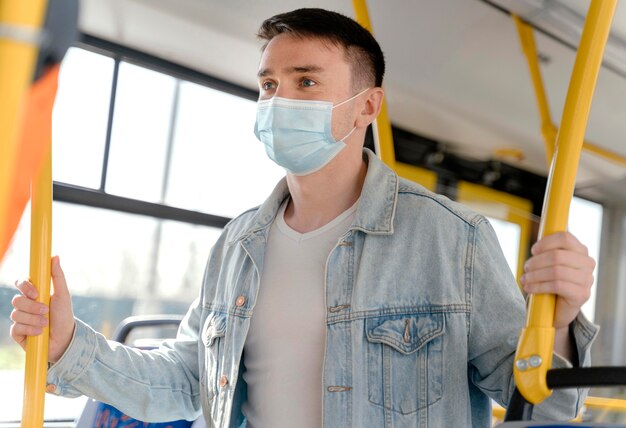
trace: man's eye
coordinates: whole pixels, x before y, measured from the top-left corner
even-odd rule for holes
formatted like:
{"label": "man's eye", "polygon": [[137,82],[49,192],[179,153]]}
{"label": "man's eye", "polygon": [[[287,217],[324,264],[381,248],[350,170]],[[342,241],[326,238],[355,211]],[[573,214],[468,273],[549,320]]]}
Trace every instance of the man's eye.
{"label": "man's eye", "polygon": [[263,90],[269,90],[273,88],[274,86],[273,82],[269,81],[266,81],[262,83],[261,86]]}
{"label": "man's eye", "polygon": [[310,79],[303,79],[301,83],[303,87],[311,87],[316,85],[316,82]]}

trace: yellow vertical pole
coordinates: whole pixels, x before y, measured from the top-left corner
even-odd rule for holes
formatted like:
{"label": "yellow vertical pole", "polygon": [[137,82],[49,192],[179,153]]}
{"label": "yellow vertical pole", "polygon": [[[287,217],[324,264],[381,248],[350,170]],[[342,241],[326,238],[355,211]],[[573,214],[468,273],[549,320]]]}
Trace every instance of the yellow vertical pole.
{"label": "yellow vertical pole", "polygon": [[[555,155],[552,162],[548,182],[548,187],[539,232],[539,237],[566,230],[570,203],[574,188],[576,175],[592,98],[617,0],[592,0],[589,9],[576,58],[555,147]],[[515,358],[514,373],[516,385],[526,400],[537,405],[552,393],[547,387],[546,374],[551,365],[554,343],[554,326],[555,296],[542,294],[530,296],[529,308],[526,327],[522,331]]]}
{"label": "yellow vertical pole", "polygon": [[[48,305],[50,301],[51,255],[52,203],[52,184],[51,149],[46,155],[39,176],[34,179],[32,186],[31,221],[30,269],[29,280],[38,287],[39,294],[37,300]],[[47,374],[48,354],[49,326],[45,326],[42,335],[27,337],[26,352],[26,361],[22,423],[22,428],[43,427],[46,378]]]}
{"label": "yellow vertical pole", "polygon": [[555,139],[557,131],[552,120],[539,66],[538,60],[538,56],[532,28],[526,24],[518,17],[513,14],[513,18],[517,28],[522,49],[526,57],[531,78],[534,88],[541,121],[541,131],[545,142],[547,165],[551,164],[554,153],[554,149]]}
{"label": "yellow vertical pole", "polygon": [[4,36],[0,36],[0,194],[0,245],[10,238],[7,234],[5,216],[9,211],[9,197],[12,184],[12,179],[16,170],[15,160],[17,155],[17,143],[22,103],[25,94],[32,81],[35,64],[38,54],[38,47],[36,43],[30,43],[26,40],[20,40],[19,35],[35,34],[42,25],[48,0],[1,0],[0,5],[0,25],[3,29]]}
{"label": "yellow vertical pole", "polygon": [[[15,161],[18,153],[19,134],[21,129],[25,95],[32,82],[39,49],[37,35],[43,24],[48,0],[2,0],[0,4],[0,24],[3,28],[3,36],[0,40],[0,92],[2,99],[0,108],[0,243],[8,240],[5,216],[9,211],[9,197],[18,166]],[[52,182],[51,175],[51,153],[48,152],[46,161],[32,190],[31,259],[30,280],[39,290],[39,301],[49,304],[50,260],[50,243]],[[45,382],[48,357],[48,329],[41,336],[27,338],[26,353],[25,386],[23,408],[22,427],[42,427],[45,390]]]}
{"label": "yellow vertical pole", "polygon": [[[390,121],[388,115],[386,100],[383,99],[381,110],[377,119],[374,125],[374,139],[378,142],[377,149],[382,160],[390,167],[394,170],[395,164],[395,153],[393,143],[392,131]],[[353,5],[357,22],[373,34],[373,31],[366,3],[366,0],[353,0]]]}

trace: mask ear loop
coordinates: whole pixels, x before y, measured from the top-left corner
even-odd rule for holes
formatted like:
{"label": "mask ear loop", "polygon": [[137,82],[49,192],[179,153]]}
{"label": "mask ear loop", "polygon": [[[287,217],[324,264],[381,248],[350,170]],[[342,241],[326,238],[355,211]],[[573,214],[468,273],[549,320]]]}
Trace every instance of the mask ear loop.
{"label": "mask ear loop", "polygon": [[361,95],[370,89],[369,87],[367,88],[366,88],[360,92],[346,100],[343,101],[335,105],[333,105],[332,109],[334,109],[353,100]]}
{"label": "mask ear loop", "polygon": [[353,127],[351,131],[349,131],[347,135],[346,135],[341,139],[336,142],[341,142],[345,143],[345,140],[356,130],[356,126],[354,127]]}
{"label": "mask ear loop", "polygon": [[[370,89],[369,87],[363,90],[350,98],[339,103],[333,106],[332,109],[333,109],[349,102],[353,100],[361,95]],[[344,142],[345,144],[345,139],[349,138],[350,135],[356,130],[356,126],[355,126],[342,138],[341,139],[336,141],[337,142]]]}

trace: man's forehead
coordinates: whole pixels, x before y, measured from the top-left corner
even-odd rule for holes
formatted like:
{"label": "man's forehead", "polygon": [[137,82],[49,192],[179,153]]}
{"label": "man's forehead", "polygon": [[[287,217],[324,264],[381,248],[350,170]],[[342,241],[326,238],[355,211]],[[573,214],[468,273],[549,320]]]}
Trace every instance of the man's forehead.
{"label": "man's forehead", "polygon": [[311,36],[304,36],[288,34],[280,34],[269,41],[263,49],[261,59],[262,60],[268,56],[286,51],[290,51],[297,54],[299,52],[318,53],[324,56],[329,55],[341,55],[345,53],[344,47],[337,43],[329,39]]}
{"label": "man's forehead", "polygon": [[339,59],[347,63],[343,47],[327,39],[281,34],[269,41],[262,54],[259,66],[258,76],[266,75],[271,72],[275,73],[279,71],[288,73],[301,72],[312,72],[321,73],[332,67]]}
{"label": "man's forehead", "polygon": [[325,48],[325,49],[332,50],[342,49],[341,44],[337,41],[330,38],[316,35],[289,33],[285,32],[277,35],[267,42],[264,49],[271,45],[286,42],[293,44],[315,44]]}

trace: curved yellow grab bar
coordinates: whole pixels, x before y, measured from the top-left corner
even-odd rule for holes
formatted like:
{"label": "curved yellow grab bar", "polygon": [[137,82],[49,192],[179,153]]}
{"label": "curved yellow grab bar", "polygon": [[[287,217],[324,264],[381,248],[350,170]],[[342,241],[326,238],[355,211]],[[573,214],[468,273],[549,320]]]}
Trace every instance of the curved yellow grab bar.
{"label": "curved yellow grab bar", "polygon": [[[577,169],[592,98],[617,0],[592,0],[583,31],[566,100],[560,128],[556,141],[555,152],[548,181],[548,186],[539,233],[540,238],[553,233],[566,230],[571,199],[574,188]],[[515,359],[514,374],[517,387],[526,400],[534,404],[540,403],[551,394],[546,381],[547,371],[551,366],[554,343],[554,326],[555,296],[542,294],[530,296],[527,323],[521,334]]]}

